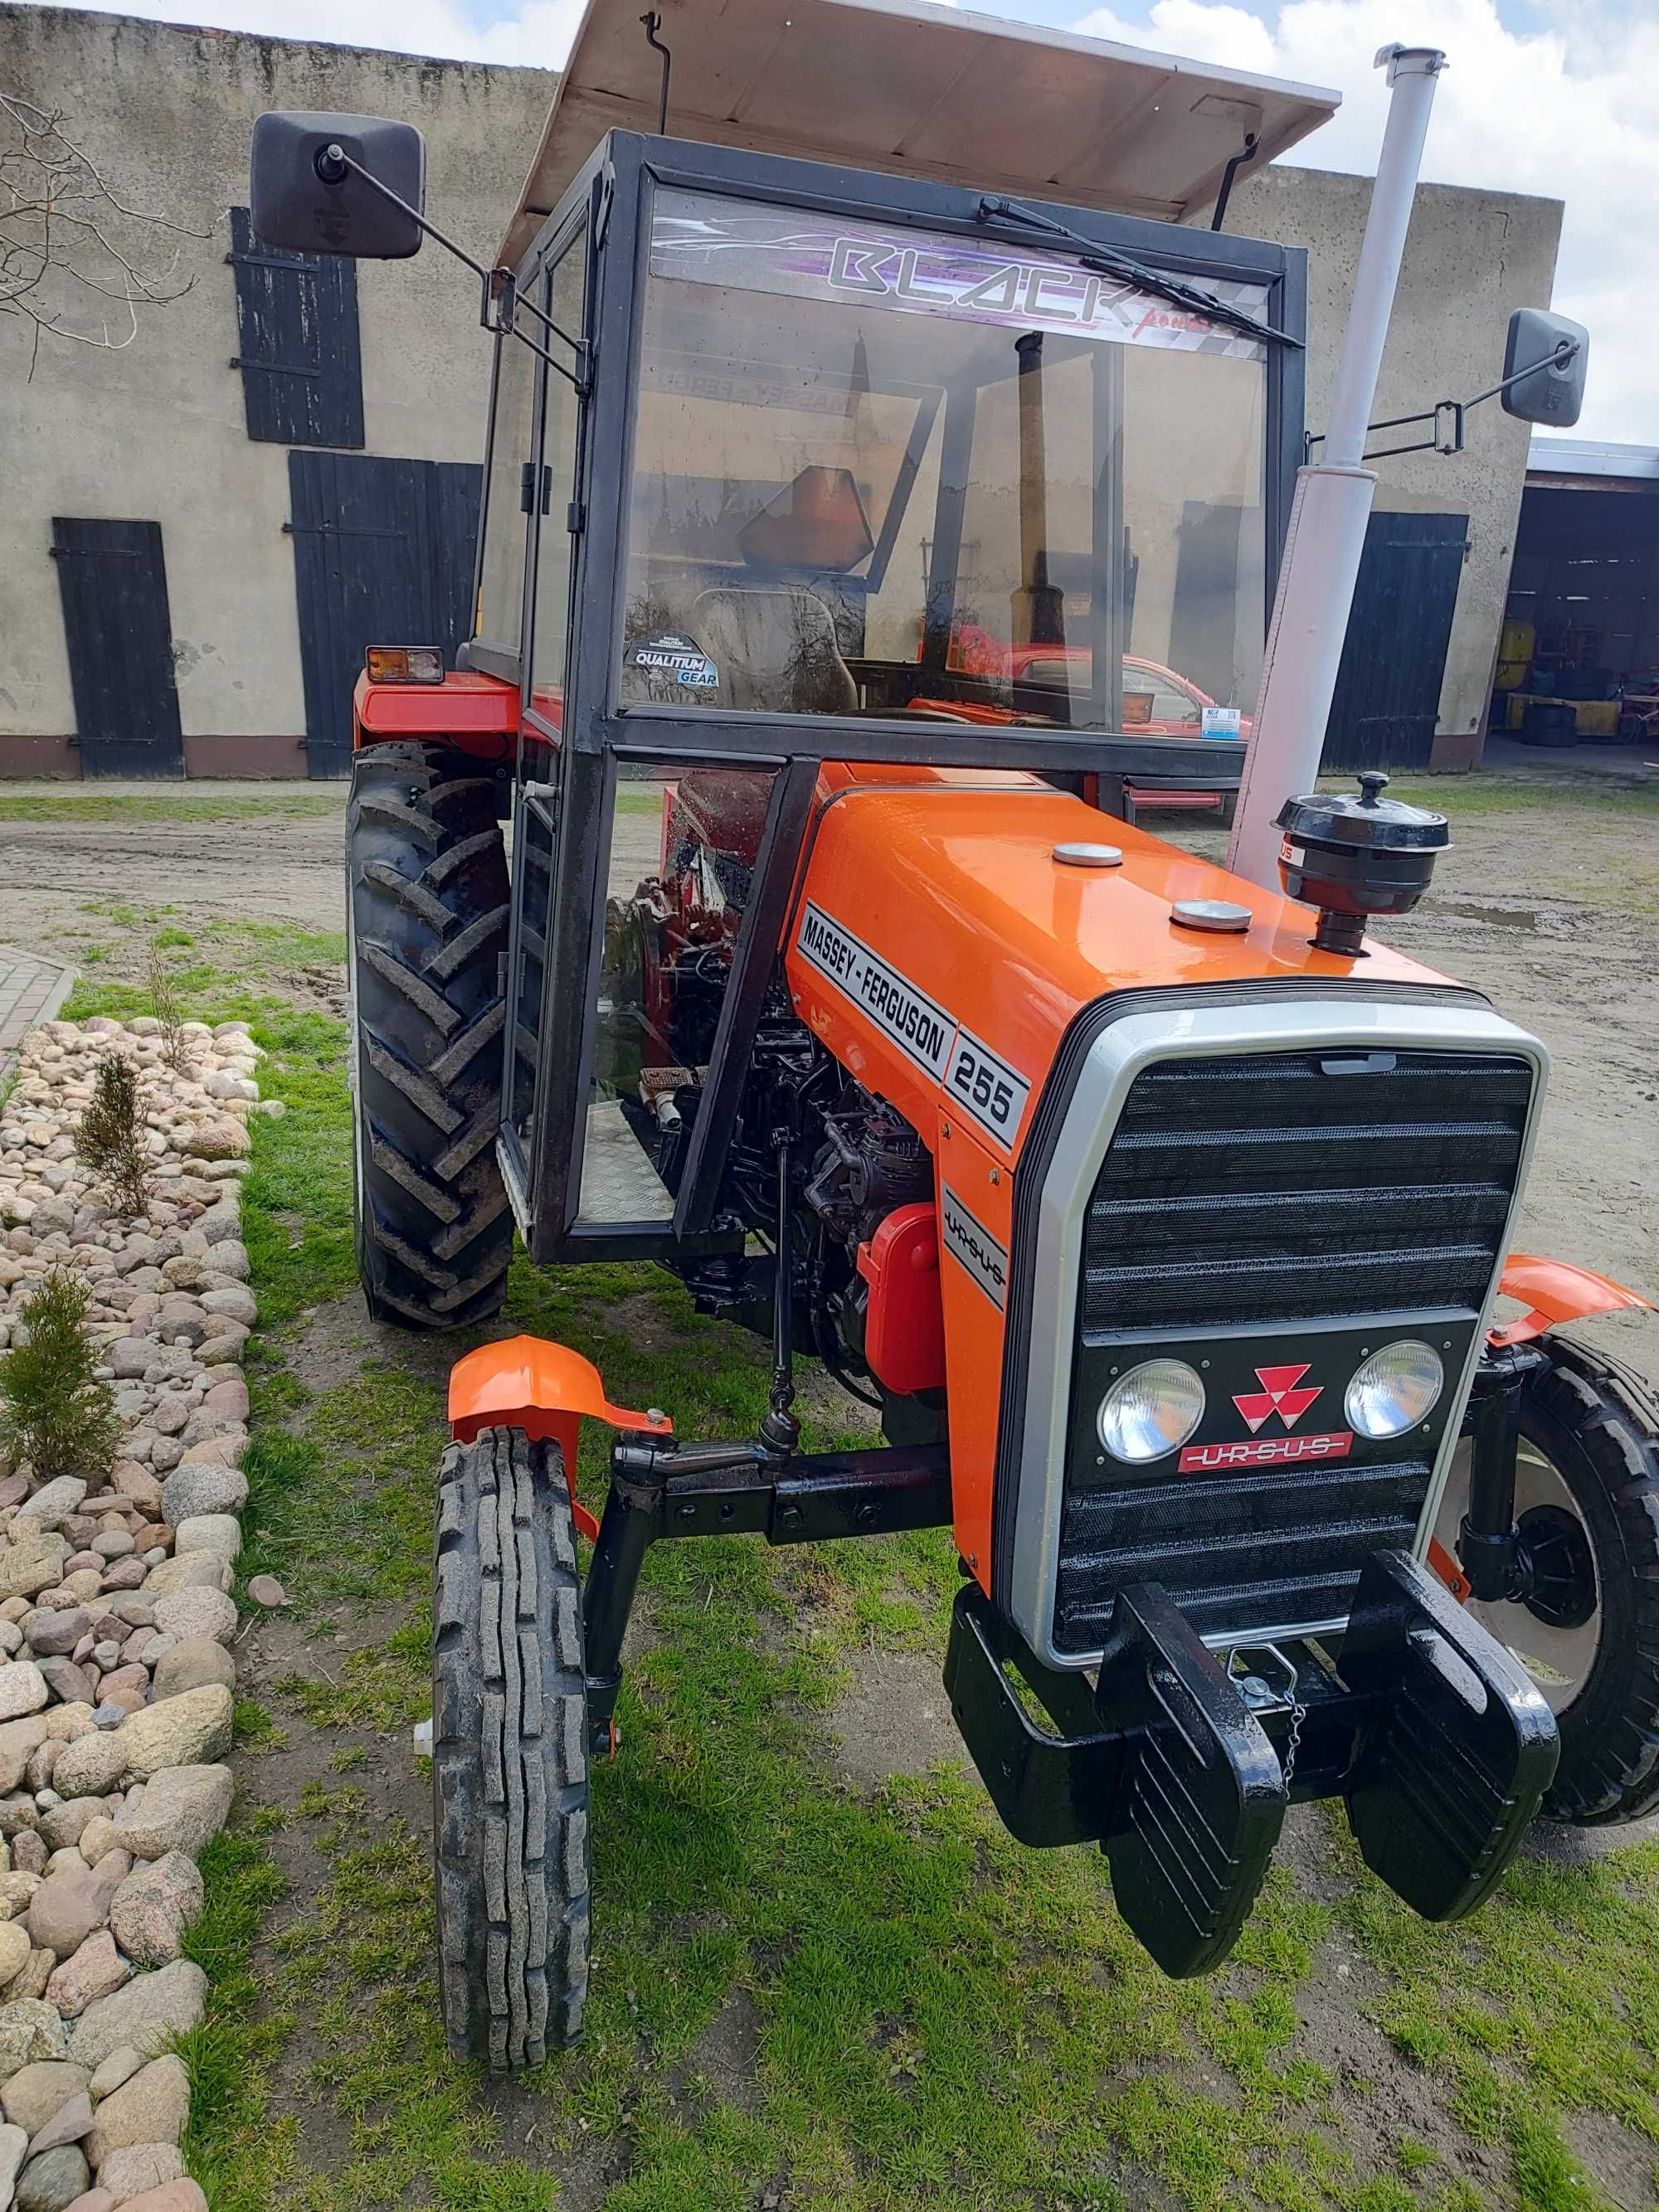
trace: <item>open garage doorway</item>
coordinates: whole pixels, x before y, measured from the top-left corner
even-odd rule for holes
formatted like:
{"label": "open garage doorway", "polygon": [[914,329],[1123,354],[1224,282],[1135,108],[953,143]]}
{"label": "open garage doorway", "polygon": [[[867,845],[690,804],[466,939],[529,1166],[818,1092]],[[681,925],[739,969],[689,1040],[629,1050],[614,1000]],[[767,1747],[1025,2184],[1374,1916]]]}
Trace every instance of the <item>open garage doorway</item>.
{"label": "open garage doorway", "polygon": [[1659,755],[1659,450],[1534,438],[1523,495],[1489,718],[1486,765],[1547,761],[1558,755],[1584,767],[1632,768]]}

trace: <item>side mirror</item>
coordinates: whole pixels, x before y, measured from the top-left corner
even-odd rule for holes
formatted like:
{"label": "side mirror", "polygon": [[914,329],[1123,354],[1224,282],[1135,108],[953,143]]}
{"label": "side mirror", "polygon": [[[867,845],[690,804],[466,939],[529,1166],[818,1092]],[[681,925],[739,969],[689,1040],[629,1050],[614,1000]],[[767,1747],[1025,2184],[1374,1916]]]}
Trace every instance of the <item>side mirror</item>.
{"label": "side mirror", "polygon": [[[1589,332],[1583,325],[1550,311],[1522,308],[1511,314],[1504,367],[1504,378],[1518,378],[1501,393],[1504,411],[1528,422],[1567,428],[1577,422],[1582,409],[1589,359]],[[1563,358],[1562,348],[1569,343],[1576,349]]]}
{"label": "side mirror", "polygon": [[252,140],[250,201],[252,230],[264,244],[295,251],[368,258],[402,258],[416,253],[422,240],[419,226],[358,175],[328,155],[337,146],[414,209],[423,213],[425,149],[421,131],[409,125],[376,118],[315,112],[268,112],[257,118]]}

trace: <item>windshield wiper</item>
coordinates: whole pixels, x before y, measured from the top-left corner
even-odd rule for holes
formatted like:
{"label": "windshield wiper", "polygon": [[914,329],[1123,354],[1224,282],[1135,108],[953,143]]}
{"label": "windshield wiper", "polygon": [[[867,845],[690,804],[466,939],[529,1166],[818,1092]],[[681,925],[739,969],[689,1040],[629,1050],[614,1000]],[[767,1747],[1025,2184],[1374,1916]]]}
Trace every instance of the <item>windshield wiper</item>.
{"label": "windshield wiper", "polygon": [[977,220],[983,223],[996,220],[1013,222],[1060,240],[1075,250],[1082,266],[1092,271],[1120,277],[1145,291],[1267,342],[1300,349],[1303,342],[1291,334],[1264,323],[1198,288],[1115,250],[1099,246],[1060,222],[1020,203],[1002,198],[983,197],[980,201]]}

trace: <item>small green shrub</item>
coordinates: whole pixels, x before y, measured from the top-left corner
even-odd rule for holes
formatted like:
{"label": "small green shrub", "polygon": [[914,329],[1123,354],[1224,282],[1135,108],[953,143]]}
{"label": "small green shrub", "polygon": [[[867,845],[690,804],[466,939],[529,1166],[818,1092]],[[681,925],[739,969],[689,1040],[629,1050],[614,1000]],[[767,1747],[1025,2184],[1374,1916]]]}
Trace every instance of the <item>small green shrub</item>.
{"label": "small green shrub", "polygon": [[177,932],[162,931],[151,945],[148,965],[148,985],[153,1012],[161,1026],[161,1054],[167,1065],[176,1072],[182,1070],[185,1058],[185,1042],[183,1033],[185,1017],[172,975],[161,956],[160,947],[167,942],[192,942]]}
{"label": "small green shrub", "polygon": [[39,1475],[48,1479],[64,1474],[102,1474],[112,1464],[124,1432],[108,1384],[94,1376],[97,1352],[85,1322],[91,1296],[85,1283],[64,1269],[53,1269],[19,1310],[23,1340],[0,1362],[0,1428],[17,1459],[28,1461]]}
{"label": "small green shrub", "polygon": [[144,1145],[145,1117],[137,1075],[131,1064],[120,1054],[110,1053],[100,1063],[92,1099],[84,1112],[74,1141],[77,1158],[100,1183],[112,1210],[130,1218],[145,1212],[150,1194],[150,1165]]}

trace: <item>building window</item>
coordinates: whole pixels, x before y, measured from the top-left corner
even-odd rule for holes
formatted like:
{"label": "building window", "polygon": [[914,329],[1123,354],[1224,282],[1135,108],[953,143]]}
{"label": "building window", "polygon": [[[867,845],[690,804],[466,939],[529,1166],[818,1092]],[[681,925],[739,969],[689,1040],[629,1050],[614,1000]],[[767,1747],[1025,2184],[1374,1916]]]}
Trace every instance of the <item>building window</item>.
{"label": "building window", "polygon": [[242,374],[247,434],[251,440],[295,446],[362,449],[365,443],[355,263],[347,257],[301,253],[268,246],[254,236],[247,208],[231,209],[232,250],[227,258],[234,270],[240,342],[234,365]]}

